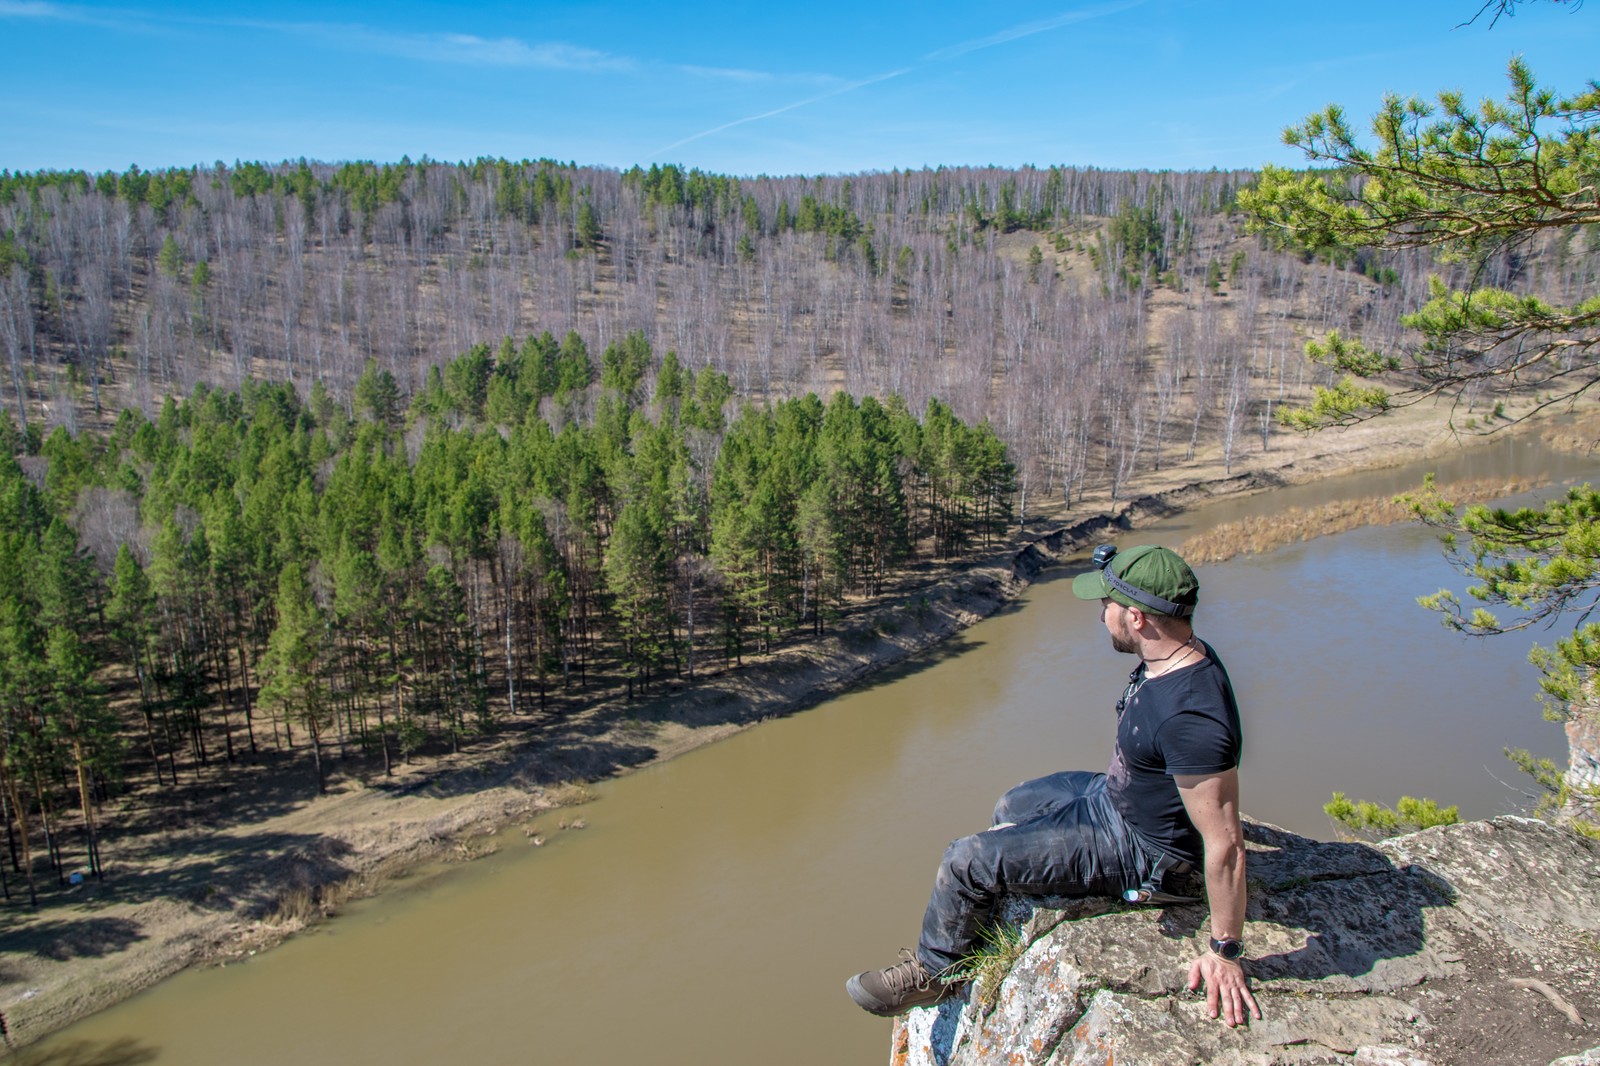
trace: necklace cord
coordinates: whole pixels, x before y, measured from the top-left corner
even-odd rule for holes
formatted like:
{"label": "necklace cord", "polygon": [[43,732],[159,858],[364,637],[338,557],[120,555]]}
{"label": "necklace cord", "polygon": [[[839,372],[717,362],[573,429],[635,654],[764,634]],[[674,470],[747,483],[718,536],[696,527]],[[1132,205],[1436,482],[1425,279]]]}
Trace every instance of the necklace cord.
{"label": "necklace cord", "polygon": [[1148,666],[1164,663],[1176,656],[1181,651],[1194,650],[1196,637],[1192,632],[1190,637],[1166,656],[1156,659],[1142,659],[1142,663],[1148,670]]}
{"label": "necklace cord", "polygon": [[[1195,636],[1192,632],[1190,638],[1166,656],[1152,660],[1142,659],[1130,673],[1127,685],[1121,698],[1117,701],[1116,712],[1119,719],[1129,702],[1145,682],[1155,677],[1160,677],[1172,671],[1187,658],[1189,653],[1199,650]],[[1161,674],[1151,675],[1148,671],[1149,665],[1165,663],[1181,651],[1186,653]]]}

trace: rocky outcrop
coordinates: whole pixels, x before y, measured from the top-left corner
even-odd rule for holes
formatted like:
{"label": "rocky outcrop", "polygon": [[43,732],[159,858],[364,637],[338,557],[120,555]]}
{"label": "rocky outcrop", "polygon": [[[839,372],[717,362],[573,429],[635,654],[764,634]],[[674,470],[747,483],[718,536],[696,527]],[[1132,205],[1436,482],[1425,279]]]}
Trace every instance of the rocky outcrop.
{"label": "rocky outcrop", "polygon": [[1246,933],[1251,978],[1264,1018],[1236,1031],[1206,1016],[1204,1001],[1184,989],[1189,964],[1200,950],[1209,917],[1203,903],[1138,909],[1104,901],[1006,901],[1006,917],[1023,925],[1025,949],[1000,979],[968,986],[966,997],[912,1012],[895,1023],[894,1066],[1187,1066],[1198,1063],[1262,1066],[1346,1063],[1355,1066],[1535,1066],[1600,1062],[1600,844],[1535,820],[1502,818],[1423,831],[1374,845],[1316,842],[1265,824],[1248,823],[1250,899]]}

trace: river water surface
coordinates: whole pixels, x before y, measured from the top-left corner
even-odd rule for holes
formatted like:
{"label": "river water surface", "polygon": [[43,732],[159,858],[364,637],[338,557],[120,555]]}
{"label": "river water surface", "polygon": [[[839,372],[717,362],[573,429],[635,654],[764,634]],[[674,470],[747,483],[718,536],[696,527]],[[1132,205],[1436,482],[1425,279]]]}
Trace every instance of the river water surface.
{"label": "river water surface", "polygon": [[[588,829],[560,832],[549,815],[543,849],[510,830],[493,856],[412,880],[245,964],[188,972],[62,1033],[37,1051],[72,1056],[113,1046],[130,1054],[85,1061],[248,1066],[288,1063],[779,1064],[880,1066],[887,1058],[890,1023],[857,1011],[842,991],[848,974],[895,961],[897,947],[913,944],[935,864],[949,839],[983,827],[995,796],[1017,781],[1062,768],[1103,769],[1109,757],[1115,701],[1131,662],[1110,649],[1095,606],[1071,597],[1068,566],[1051,572],[1019,603],[921,658],[808,712],[763,724],[713,746],[599,786],[600,799],[581,810]],[[1313,836],[1331,835],[1320,807],[1334,789],[1392,804],[1402,792],[1456,803],[1470,819],[1519,809],[1516,773],[1501,753],[1506,744],[1562,757],[1560,728],[1541,720],[1524,636],[1477,641],[1450,634],[1413,601],[1443,585],[1462,588],[1427,531],[1397,527],[1359,531],[1205,568],[1198,631],[1218,649],[1237,685],[1245,724],[1245,812]],[[1529,442],[1507,441],[1424,466],[1348,477],[1215,505],[1126,537],[1176,545],[1193,532],[1249,514],[1416,487],[1427,468],[1442,478],[1551,474],[1566,481],[1600,476],[1595,462],[1557,456]]]}

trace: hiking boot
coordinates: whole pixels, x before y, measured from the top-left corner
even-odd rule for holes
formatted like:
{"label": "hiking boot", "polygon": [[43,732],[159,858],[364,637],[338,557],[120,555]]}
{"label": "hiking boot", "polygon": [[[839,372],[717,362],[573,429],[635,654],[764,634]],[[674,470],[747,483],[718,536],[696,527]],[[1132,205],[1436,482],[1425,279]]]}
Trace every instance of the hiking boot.
{"label": "hiking boot", "polygon": [[856,1004],[870,1013],[883,1017],[891,1017],[916,1007],[932,1006],[954,994],[957,985],[944,982],[939,974],[929,971],[910,950],[902,949],[903,961],[885,969],[869,971],[854,976],[847,981],[847,992]]}

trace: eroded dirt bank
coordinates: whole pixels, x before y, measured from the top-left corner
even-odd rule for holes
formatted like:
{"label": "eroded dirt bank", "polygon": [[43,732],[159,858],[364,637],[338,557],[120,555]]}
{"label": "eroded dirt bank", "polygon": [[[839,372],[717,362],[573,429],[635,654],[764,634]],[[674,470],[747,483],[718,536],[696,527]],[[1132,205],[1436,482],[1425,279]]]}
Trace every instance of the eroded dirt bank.
{"label": "eroded dirt bank", "polygon": [[186,818],[157,822],[133,797],[106,843],[108,880],[81,886],[31,913],[17,897],[0,907],[0,1005],[17,1044],[29,1042],[196,963],[223,961],[270,946],[354,896],[378,891],[388,878],[439,859],[470,858],[482,849],[480,837],[544,810],[583,799],[584,789],[563,782],[603,778],[713,742],[752,724],[814,705],[970,626],[1019,595],[1038,572],[1071,552],[1147,522],[1216,499],[1351,470],[1408,462],[1461,444],[1434,419],[1417,417],[1310,438],[1277,438],[1272,452],[1254,453],[1225,475],[1219,462],[1192,464],[1143,479],[1149,492],[1126,502],[1090,499],[1046,523],[1034,522],[1018,542],[973,565],[919,570],[873,611],[856,612],[824,639],[792,646],[690,685],[668,685],[647,701],[616,699],[542,728],[535,738],[499,739],[365,785],[348,780],[317,800],[310,775],[290,794],[246,781],[227,790],[195,786]]}

